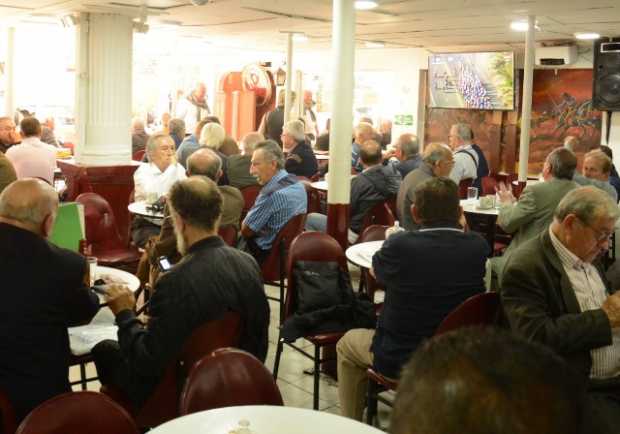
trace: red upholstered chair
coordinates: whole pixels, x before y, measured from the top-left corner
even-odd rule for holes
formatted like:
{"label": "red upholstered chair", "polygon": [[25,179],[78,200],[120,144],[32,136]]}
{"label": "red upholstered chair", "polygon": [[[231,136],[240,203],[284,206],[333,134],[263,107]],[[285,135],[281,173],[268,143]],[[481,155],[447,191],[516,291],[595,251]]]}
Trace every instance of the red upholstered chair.
{"label": "red upholstered chair", "polygon": [[498,183],[495,177],[491,176],[486,176],[481,179],[482,192],[479,193],[482,195],[495,195],[496,193],[496,188],[498,184]]}
{"label": "red upholstered chair", "polygon": [[459,198],[462,199],[466,199],[467,197],[467,189],[472,186],[473,180],[474,179],[468,178],[460,181],[458,188],[459,188]]}
{"label": "red upholstered chair", "polygon": [[14,434],[16,429],[16,423],[14,411],[13,407],[6,394],[0,389],[0,434]]}
{"label": "red upholstered chair", "polygon": [[122,392],[112,387],[103,385],[101,391],[110,396],[132,414],[137,425],[141,428],[152,428],[179,416],[178,404],[184,382],[190,370],[201,358],[220,348],[238,346],[242,326],[239,313],[228,312],[220,319],[208,322],[197,328],[185,342],[182,350],[177,358],[171,362],[165,371],[160,382],[151,395],[140,409],[135,409]]}
{"label": "red upholstered chair", "polygon": [[241,217],[242,222],[247,214],[254,204],[256,199],[260,192],[262,186],[258,185],[251,185],[240,189],[244,200],[244,206],[242,210]]}
{"label": "red upholstered chair", "polygon": [[[366,228],[359,238],[357,242],[360,243],[364,242],[385,240],[385,233],[389,226],[383,225],[371,225]],[[370,274],[368,269],[362,268],[359,289],[360,292],[365,289],[370,300],[374,302],[374,294],[377,289],[381,289],[374,278]]]}
{"label": "red upholstered chair", "polygon": [[235,247],[237,244],[238,233],[236,228],[232,225],[225,225],[219,227],[218,232],[219,236],[221,237],[228,246]]}
{"label": "red upholstered chair", "polygon": [[139,150],[133,153],[132,158],[132,160],[141,162],[143,160],[145,153],[145,149],[141,149],[143,150]]}
{"label": "red upholstered chair", "polygon": [[87,243],[91,245],[91,249],[92,255],[98,257],[98,263],[105,266],[110,266],[118,268],[122,268],[130,272],[135,272],[140,255],[137,249],[124,243],[119,233],[112,208],[106,199],[99,195],[93,192],[80,194],[76,199],[76,202],[83,204],[84,208]]}
{"label": "red upholstered chair", "polygon": [[62,172],[65,177],[67,187],[64,194],[64,201],[74,201],[80,194],[93,191],[92,187],[88,178],[86,167],[73,166],[64,164],[66,165],[62,165]]}
{"label": "red upholstered chair", "polygon": [[271,297],[267,298],[280,302],[280,318],[283,319],[283,305],[286,273],[286,260],[290,245],[297,235],[303,232],[306,218],[306,214],[300,214],[291,218],[283,228],[279,232],[274,241],[269,255],[264,261],[261,267],[261,270],[264,283],[273,285],[278,284],[280,291],[280,298]]}
{"label": "red upholstered chair", "polygon": [[366,228],[372,225],[382,225],[393,226],[396,220],[388,202],[392,199],[388,199],[377,203],[371,208],[366,213],[362,221],[360,233],[363,233]]}
{"label": "red upholstered chair", "polygon": [[100,393],[89,391],[81,391],[79,392],[71,392],[59,395],[46,401],[34,409],[23,421],[19,427],[16,434],[82,434],[86,433],[109,434],[139,434],[137,427],[129,414],[120,406],[114,402],[108,397]]}
{"label": "red upholstered chair", "polygon": [[218,350],[200,360],[192,369],[185,384],[180,401],[180,414],[184,415],[201,411],[225,407],[245,405],[271,405],[282,406],[283,402],[281,394],[272,374],[256,357],[242,350],[231,348],[224,348]]}
{"label": "red upholstered chair", "polygon": [[[284,306],[284,320],[293,315],[297,308],[297,291],[295,279],[293,279],[293,269],[296,262],[301,261],[314,261],[337,262],[343,272],[348,273],[346,256],[339,243],[329,235],[319,232],[303,232],[291,243],[287,265],[288,286]],[[319,386],[320,364],[335,359],[331,357],[321,359],[320,354],[321,348],[335,345],[344,334],[341,332],[305,336],[303,337],[314,345],[314,356],[292,343],[286,343],[293,349],[314,361],[314,383],[313,408],[318,411],[319,399]],[[280,360],[285,342],[279,336],[276,352],[274,368],[274,377],[277,381]]]}

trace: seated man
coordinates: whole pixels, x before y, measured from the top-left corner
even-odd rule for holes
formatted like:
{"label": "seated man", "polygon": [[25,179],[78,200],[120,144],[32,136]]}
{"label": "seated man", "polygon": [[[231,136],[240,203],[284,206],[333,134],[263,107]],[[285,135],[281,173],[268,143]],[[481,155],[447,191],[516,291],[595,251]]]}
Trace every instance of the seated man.
{"label": "seated man", "polygon": [[0,117],[0,152],[5,153],[8,149],[21,141],[21,137],[16,131],[16,127],[15,123],[12,118],[4,116],[5,117]]}
{"label": "seated man", "polygon": [[132,155],[139,151],[144,150],[148,141],[150,137],[145,128],[145,121],[141,118],[137,117],[132,120],[132,128],[131,132],[132,136]]}
{"label": "seated man", "polygon": [[610,184],[609,179],[612,165],[612,161],[605,153],[598,149],[585,153],[582,174],[576,173],[575,172],[573,180],[578,184],[584,186],[593,185],[608,193],[616,203],[618,200],[617,192],[614,187]]}
{"label": "seated man", "polygon": [[252,132],[245,135],[241,141],[241,146],[242,154],[238,155],[233,155],[228,157],[227,172],[228,181],[231,186],[241,189],[248,186],[258,185],[257,178],[250,174],[251,158],[256,144],[265,140],[262,134],[256,132]]}
{"label": "seated man", "polygon": [[489,175],[489,168],[487,160],[479,146],[473,143],[473,133],[470,125],[463,123],[453,124],[450,130],[449,137],[449,144],[454,153],[454,166],[450,176],[457,184],[466,179],[473,179],[472,186],[476,187],[481,191],[481,182],[482,178]]}
{"label": "seated man", "polygon": [[10,184],[17,179],[17,176],[14,168],[11,162],[6,157],[3,153],[0,152],[0,193]]}
{"label": "seated man", "polygon": [[[161,199],[168,191],[175,182],[186,178],[185,169],[175,159],[174,142],[170,136],[162,133],[156,133],[149,138],[146,147],[146,152],[149,162],[141,164],[134,174],[134,200],[153,203]],[[161,229],[161,220],[136,216],[133,221],[131,231],[132,241],[139,247],[143,247],[150,237],[158,235]]]}
{"label": "seated man", "polygon": [[[363,170],[360,174],[351,180],[350,214],[350,227],[348,237],[350,243],[355,243],[362,229],[363,220],[366,214],[376,204],[393,197],[397,194],[401,180],[400,173],[390,164],[382,165],[382,156],[380,144],[373,140],[367,140],[360,148],[360,160]],[[312,212],[308,217],[305,230],[325,232],[327,227],[327,215]]]}
{"label": "seated man", "polygon": [[360,122],[354,130],[354,141],[352,145],[352,150],[351,165],[357,172],[361,172],[363,168],[359,160],[360,158],[360,146],[367,141],[374,139],[375,132],[373,128],[371,123],[365,122]]}
{"label": "seated man", "polygon": [[478,434],[482,433],[505,434],[577,434],[580,421],[579,416],[583,398],[583,391],[565,362],[549,349],[495,329],[465,328],[431,339],[418,349],[403,370],[395,399],[390,429],[392,434]]}
{"label": "seated man", "polygon": [[222,197],[215,183],[209,178],[194,176],[174,184],[169,193],[168,204],[182,260],[159,278],[150,302],[149,320],[146,325],[141,324],[134,312],[135,299],[132,292],[124,286],[108,285],[106,298],[118,324],[118,341],[102,341],[92,351],[101,383],[123,390],[137,407],[143,403],[158,383],[167,366],[179,353],[186,339],[199,327],[205,323],[219,318],[227,311],[239,312],[243,323],[239,346],[264,361],[267,351],[268,339],[269,309],[258,267],[250,256],[226,245],[217,235],[222,206]]}
{"label": "seated man", "polygon": [[316,174],[318,170],[318,166],[316,158],[310,145],[306,140],[304,129],[304,125],[301,121],[295,120],[287,123],[283,128],[282,137],[283,149],[287,154],[285,162],[285,169],[291,174],[304,177],[309,178]]}
{"label": "seated man", "polygon": [[52,185],[54,180],[54,171],[57,167],[56,160],[56,148],[40,140],[41,134],[41,126],[38,120],[33,117],[26,117],[21,121],[20,126],[23,139],[20,145],[13,146],[6,152],[6,156],[12,163],[15,169],[18,179],[31,177],[42,179]]}
{"label": "seated man", "polygon": [[17,419],[21,420],[32,409],[47,399],[70,390],[68,379],[69,371],[68,363],[70,355],[67,327],[88,323],[99,309],[99,299],[89,288],[89,272],[85,258],[75,253],[52,245],[46,239],[52,230],[58,207],[58,196],[52,187],[42,181],[34,179],[25,179],[13,182],[0,194],[0,272],[2,276],[3,299],[0,308],[0,389],[6,392],[16,412]]}
{"label": "seated man", "polygon": [[396,168],[403,179],[412,171],[418,168],[422,163],[422,158],[419,152],[419,140],[415,135],[408,133],[400,135],[396,143],[396,147],[400,150],[400,161],[396,164]]}
{"label": "seated man", "polygon": [[499,190],[500,208],[497,223],[507,233],[513,234],[513,238],[503,256],[491,259],[494,273],[500,281],[503,267],[507,258],[519,246],[538,235],[543,231],[547,229],[553,218],[553,214],[558,204],[568,192],[579,187],[576,183],[572,181],[577,162],[575,155],[566,148],[562,147],[554,150],[548,155],[543,166],[542,174],[544,181],[525,187],[517,202],[512,194],[511,189],[502,183]]}
{"label": "seated man", "polygon": [[[140,262],[138,277],[143,281],[150,281],[152,286],[158,277],[158,259],[162,256],[167,257],[170,263],[177,263],[181,257],[177,249],[177,241],[168,207],[164,209],[164,218],[159,236],[147,244],[144,255]],[[218,181],[221,175],[221,160],[217,154],[208,148],[200,148],[187,159],[187,176],[204,176],[216,182]],[[220,226],[227,226],[231,225],[239,230],[240,217],[244,204],[243,198],[239,189],[229,186],[217,186],[223,198]]]}
{"label": "seated man", "polygon": [[390,236],[373,258],[373,267],[371,271],[386,289],[384,305],[377,322],[376,330],[354,329],[347,332],[337,345],[338,361],[338,393],[343,416],[361,420],[366,396],[366,369],[371,366],[387,377],[398,378],[400,369],[420,343],[433,335],[436,329],[445,316],[466,299],[475,294],[484,291],[483,279],[489,248],[485,240],[477,234],[463,232],[458,223],[462,213],[459,203],[458,188],[454,182],[446,178],[431,178],[418,187],[412,212],[414,217],[422,226],[418,232],[403,231]]}
{"label": "seated man", "polygon": [[592,262],[609,247],[609,240],[620,212],[617,206],[607,194],[594,186],[573,189],[560,202],[555,212],[553,221],[548,229],[519,247],[508,259],[503,274],[501,296],[503,307],[511,328],[528,339],[548,345],[567,361],[574,370],[574,375],[584,383],[589,382],[589,401],[591,405],[586,406],[586,433],[615,433],[620,425],[620,341],[620,292],[610,293],[603,273]]}
{"label": "seated man", "polygon": [[295,216],[307,213],[307,194],[304,187],[295,176],[289,174],[284,168],[284,156],[282,150],[278,144],[270,139],[256,145],[252,158],[250,172],[257,177],[259,184],[263,186],[254,204],[243,221],[241,230],[243,238],[240,248],[251,253],[260,265],[268,256],[273,243],[279,231]]}
{"label": "seated man", "polygon": [[[617,195],[620,201],[620,177],[618,173],[614,164],[612,163],[610,172],[609,177],[609,183],[613,186],[616,191]],[[612,150],[609,146],[601,145],[600,150],[606,154],[613,163],[613,154]]]}
{"label": "seated man", "polygon": [[454,164],[453,156],[450,148],[443,144],[435,143],[431,143],[425,147],[422,159],[422,164],[416,169],[410,172],[404,179],[399,188],[397,198],[397,212],[400,225],[407,230],[415,230],[419,227],[413,219],[410,210],[412,205],[415,201],[415,191],[421,183],[433,177],[448,177]]}

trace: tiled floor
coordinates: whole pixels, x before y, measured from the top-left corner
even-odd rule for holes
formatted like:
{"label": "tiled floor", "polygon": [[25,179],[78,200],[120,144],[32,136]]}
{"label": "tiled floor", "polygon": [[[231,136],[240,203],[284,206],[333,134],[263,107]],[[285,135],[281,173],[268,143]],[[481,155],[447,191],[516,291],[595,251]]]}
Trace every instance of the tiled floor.
{"label": "tiled floor", "polygon": [[[298,407],[311,409],[313,405],[313,376],[305,373],[304,370],[312,369],[313,365],[312,360],[305,357],[289,347],[285,346],[281,360],[277,382],[286,406]],[[336,414],[340,414],[336,381],[321,373],[320,382],[320,393],[319,410]],[[270,301],[271,313],[271,319],[269,329],[269,348],[265,365],[273,371],[278,334],[279,314],[278,302]],[[379,415],[380,425],[385,428],[389,417],[389,407],[379,404]],[[352,284],[357,288],[359,276],[359,271],[352,266],[351,271]],[[79,367],[72,367],[70,371],[71,381],[79,379]],[[271,286],[266,286],[267,293],[272,296],[279,296],[279,288]],[[311,352],[313,351],[313,345],[301,339],[296,343]],[[99,390],[100,384],[96,382],[91,382],[87,384],[89,390]],[[87,375],[92,376],[95,372],[94,364],[88,364],[87,369]],[[74,389],[79,391],[79,385]]]}

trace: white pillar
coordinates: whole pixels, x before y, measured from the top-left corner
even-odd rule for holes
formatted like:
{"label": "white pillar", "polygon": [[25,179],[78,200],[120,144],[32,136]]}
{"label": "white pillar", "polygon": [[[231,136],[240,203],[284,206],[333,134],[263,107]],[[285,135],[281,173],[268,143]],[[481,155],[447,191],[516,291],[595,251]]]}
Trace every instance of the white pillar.
{"label": "white pillar", "polygon": [[350,200],[351,146],[352,141],[353,105],[355,46],[355,13],[353,0],[333,0],[332,50],[332,85],[333,91],[331,104],[332,108],[332,113],[330,133],[330,144],[328,190],[328,203],[341,204],[348,204]]}
{"label": "white pillar", "polygon": [[527,181],[529,154],[530,132],[532,101],[533,74],[535,43],[535,16],[530,15],[528,18],[528,29],[526,34],[525,49],[524,77],[523,84],[522,112],[520,138],[519,167],[518,179],[523,182]]}
{"label": "white pillar", "polygon": [[297,95],[290,117],[291,116],[295,115],[294,120],[300,117],[304,117],[303,87],[303,73],[300,69],[295,72],[296,81],[295,82],[295,91]]}
{"label": "white pillar", "polygon": [[15,93],[14,89],[15,51],[14,45],[15,39],[15,28],[11,26],[7,30],[5,69],[4,72],[6,78],[5,82],[4,99],[4,112],[6,116],[13,117],[15,112]]}
{"label": "white pillar", "polygon": [[132,71],[133,23],[131,17],[115,14],[91,13],[81,13],[77,28],[76,61],[77,69],[76,92],[76,125],[78,137],[76,160],[79,164],[90,165],[116,165],[129,164],[131,160]]}
{"label": "white pillar", "polygon": [[293,70],[292,66],[293,58],[293,33],[288,33],[287,38],[287,47],[286,70],[285,97],[284,118],[284,125],[290,120],[290,112],[292,108],[291,99],[291,95],[293,76]]}

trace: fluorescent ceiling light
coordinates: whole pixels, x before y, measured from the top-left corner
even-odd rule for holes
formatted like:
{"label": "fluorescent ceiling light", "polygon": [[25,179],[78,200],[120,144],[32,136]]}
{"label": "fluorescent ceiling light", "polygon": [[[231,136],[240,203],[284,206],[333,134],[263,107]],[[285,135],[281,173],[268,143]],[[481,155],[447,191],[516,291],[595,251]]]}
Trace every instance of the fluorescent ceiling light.
{"label": "fluorescent ceiling light", "polygon": [[527,21],[514,21],[510,23],[510,28],[515,31],[524,32],[528,30],[529,26]]}
{"label": "fluorescent ceiling light", "polygon": [[296,42],[306,42],[308,41],[308,37],[305,34],[301,33],[296,33],[294,34],[293,35],[293,40]]}
{"label": "fluorescent ceiling light", "polygon": [[600,34],[596,33],[575,33],[574,35],[576,39],[583,40],[593,40],[598,39],[600,38]]}
{"label": "fluorescent ceiling light", "polygon": [[354,5],[356,10],[368,10],[376,8],[378,5],[377,1],[367,0],[356,0]]}
{"label": "fluorescent ceiling light", "polygon": [[381,48],[385,47],[385,43],[384,42],[374,41],[366,41],[365,43],[365,47],[368,48]]}

